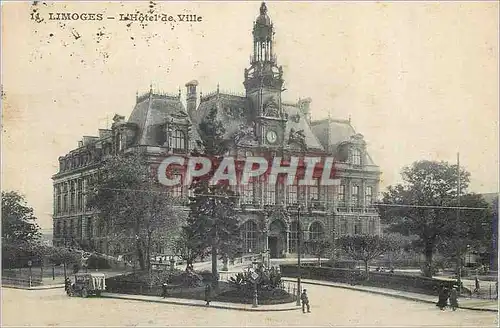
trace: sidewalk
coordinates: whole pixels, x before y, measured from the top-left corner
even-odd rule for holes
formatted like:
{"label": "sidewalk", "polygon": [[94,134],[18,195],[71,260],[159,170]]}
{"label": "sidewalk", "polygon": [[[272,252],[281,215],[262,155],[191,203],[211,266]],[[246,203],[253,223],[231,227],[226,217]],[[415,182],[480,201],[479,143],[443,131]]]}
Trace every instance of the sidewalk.
{"label": "sidewalk", "polygon": [[[318,285],[331,287],[348,289],[358,291],[365,292],[398,298],[410,300],[432,304],[436,304],[437,300],[437,296],[415,293],[368,286],[352,286],[347,284],[307,279],[301,279],[301,282],[305,284]],[[494,300],[475,299],[465,298],[459,298],[459,308],[464,309],[480,311],[498,312],[498,301]],[[295,282],[296,278],[284,278],[282,280],[287,281]]]}
{"label": "sidewalk", "polygon": [[19,286],[6,284],[2,284],[1,287],[4,288],[18,289],[29,290],[44,290],[51,289],[64,288],[64,284],[43,285],[39,286],[27,287],[29,286]]}
{"label": "sidewalk", "polygon": [[258,307],[252,307],[252,304],[244,304],[221,302],[214,301],[210,302],[210,306],[205,306],[205,301],[175,298],[162,298],[157,296],[135,295],[111,293],[106,292],[101,295],[101,297],[108,298],[139,301],[158,303],[181,305],[187,306],[211,308],[244,311],[267,312],[288,311],[292,311],[302,308],[299,306],[295,305],[295,302],[286,304],[268,305],[258,305]]}

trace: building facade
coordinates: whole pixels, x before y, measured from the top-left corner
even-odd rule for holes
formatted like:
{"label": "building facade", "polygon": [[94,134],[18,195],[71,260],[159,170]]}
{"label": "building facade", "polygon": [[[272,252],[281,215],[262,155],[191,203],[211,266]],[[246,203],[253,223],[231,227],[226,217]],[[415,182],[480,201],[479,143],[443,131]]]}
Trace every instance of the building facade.
{"label": "building facade", "polygon": [[[349,120],[326,119],[311,121],[310,98],[299,99],[296,103],[282,100],[284,74],[274,50],[274,27],[263,2],[253,28],[253,51],[248,68],[244,69],[244,94],[235,94],[218,90],[204,95],[197,93],[198,82],[194,79],[186,84],[186,107],[182,101],[181,93],[165,94],[151,90],[147,93],[136,97],[136,104],[128,120],[119,115],[115,115],[111,129],[99,130],[99,136],[83,138],[78,147],[59,159],[59,172],[53,176],[54,192],[54,245],[61,245],[73,242],[90,245],[102,252],[119,253],[108,248],[106,225],[92,209],[87,206],[86,197],[87,188],[105,159],[120,152],[139,151],[147,155],[152,165],[158,165],[167,155],[187,155],[194,150],[200,137],[198,126],[213,109],[217,109],[217,119],[224,123],[225,137],[232,142],[231,155],[240,159],[251,156],[281,157],[286,160],[293,156],[335,157],[336,176],[341,182],[334,186],[311,186],[285,185],[279,181],[272,187],[263,180],[237,188],[240,195],[238,207],[244,251],[250,253],[269,250],[271,257],[289,256],[297,252],[298,231],[303,231],[305,241],[345,234],[380,234],[380,219],[373,204],[379,191],[380,171],[368,154],[363,136],[355,131]],[[187,201],[189,190],[184,185],[168,189],[180,202]],[[277,215],[285,211],[288,215]]]}

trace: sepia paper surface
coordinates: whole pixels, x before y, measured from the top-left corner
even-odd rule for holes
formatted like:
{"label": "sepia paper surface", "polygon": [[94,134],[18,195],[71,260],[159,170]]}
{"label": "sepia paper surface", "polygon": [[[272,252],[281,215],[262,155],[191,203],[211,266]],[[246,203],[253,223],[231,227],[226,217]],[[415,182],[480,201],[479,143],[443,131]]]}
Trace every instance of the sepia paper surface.
{"label": "sepia paper surface", "polygon": [[[283,66],[285,85],[284,100],[291,101],[311,97],[312,119],[331,117],[351,120],[352,124],[365,138],[371,156],[382,172],[380,189],[399,182],[401,168],[419,159],[454,161],[459,151],[461,165],[471,173],[470,192],[498,193],[498,100],[498,23],[498,2],[279,2],[268,2],[269,13],[275,28],[275,51],[278,63]],[[174,94],[180,89],[185,100],[185,83],[194,79],[199,81],[199,90],[206,94],[217,89],[244,93],[243,79],[252,49],[252,24],[258,14],[260,2],[154,2],[152,8],[155,14],[165,17],[175,17],[177,21],[132,21],[119,18],[150,11],[151,2],[38,2],[2,2],[2,189],[20,191],[34,209],[43,230],[51,232],[53,192],[51,176],[58,171],[58,157],[77,147],[82,137],[96,135],[99,128],[110,128],[114,114],[129,116],[134,106],[136,94],[148,91],[150,87]],[[261,321],[245,316],[247,321],[234,323],[242,325],[292,325],[283,313],[279,320]],[[57,13],[70,13],[79,19],[59,20]],[[191,22],[179,22],[178,15],[190,15]],[[43,325],[51,323],[44,312]],[[369,324],[343,321],[344,325]],[[478,322],[490,323],[485,315]],[[117,319],[116,325],[127,324]],[[318,319],[318,326],[327,323]],[[64,325],[78,324],[67,321]]]}

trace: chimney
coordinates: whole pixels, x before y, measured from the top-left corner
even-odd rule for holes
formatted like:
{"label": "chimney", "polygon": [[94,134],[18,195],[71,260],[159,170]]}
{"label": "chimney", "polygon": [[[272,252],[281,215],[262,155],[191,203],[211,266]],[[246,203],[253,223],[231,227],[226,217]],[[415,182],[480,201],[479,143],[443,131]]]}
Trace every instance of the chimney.
{"label": "chimney", "polygon": [[198,81],[194,80],[193,80],[185,84],[187,89],[186,96],[186,103],[187,111],[190,117],[192,117],[197,107],[197,97],[196,88],[198,84]]}
{"label": "chimney", "polygon": [[299,99],[298,104],[299,108],[305,116],[308,122],[310,123],[311,119],[310,112],[310,104],[312,100],[311,98],[307,98],[303,99]]}

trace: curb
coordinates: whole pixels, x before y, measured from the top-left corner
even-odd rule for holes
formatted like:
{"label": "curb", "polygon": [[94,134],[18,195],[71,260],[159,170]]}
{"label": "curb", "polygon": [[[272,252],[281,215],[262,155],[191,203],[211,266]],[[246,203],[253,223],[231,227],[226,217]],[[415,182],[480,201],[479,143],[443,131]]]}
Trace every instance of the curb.
{"label": "curb", "polygon": [[[323,286],[335,288],[339,288],[346,289],[374,294],[387,296],[390,297],[402,299],[431,304],[435,304],[436,302],[419,298],[403,295],[399,295],[386,292],[364,289],[362,289],[350,286],[333,285],[319,282],[312,282],[304,281],[301,283],[306,284]],[[458,309],[463,309],[476,311],[493,312],[498,312],[498,309],[476,308],[478,307],[461,306],[459,305]],[[283,278],[283,280],[293,281],[293,278]]]}
{"label": "curb", "polygon": [[39,286],[33,287],[27,287],[11,285],[3,285],[2,283],[1,287],[4,288],[16,289],[29,290],[44,290],[55,289],[64,288],[64,286],[63,284],[55,285]]}
{"label": "curb", "polygon": [[[190,306],[195,307],[210,308],[231,310],[251,312],[277,312],[292,311],[300,309],[300,307],[296,305],[292,307],[282,308],[248,308],[233,306],[217,305],[213,305],[207,306],[204,304],[191,303],[187,302],[176,301],[161,299],[157,300],[153,299],[147,299],[132,297],[126,297],[119,295],[107,295],[104,293],[100,296],[104,298],[119,299],[137,301],[156,303],[168,304]],[[128,293],[123,295],[129,295]]]}

